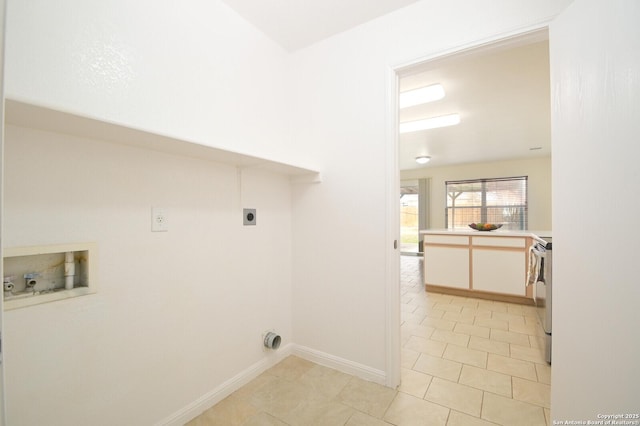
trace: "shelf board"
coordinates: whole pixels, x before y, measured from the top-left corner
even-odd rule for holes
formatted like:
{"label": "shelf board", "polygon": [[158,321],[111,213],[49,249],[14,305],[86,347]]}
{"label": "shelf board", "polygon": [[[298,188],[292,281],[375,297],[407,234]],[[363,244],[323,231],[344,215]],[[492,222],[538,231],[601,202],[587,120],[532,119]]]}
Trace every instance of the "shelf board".
{"label": "shelf board", "polygon": [[12,125],[94,139],[173,154],[208,160],[243,168],[258,168],[291,176],[297,181],[320,182],[320,171],[306,167],[252,155],[159,134],[72,113],[11,99],[5,99],[5,123]]}

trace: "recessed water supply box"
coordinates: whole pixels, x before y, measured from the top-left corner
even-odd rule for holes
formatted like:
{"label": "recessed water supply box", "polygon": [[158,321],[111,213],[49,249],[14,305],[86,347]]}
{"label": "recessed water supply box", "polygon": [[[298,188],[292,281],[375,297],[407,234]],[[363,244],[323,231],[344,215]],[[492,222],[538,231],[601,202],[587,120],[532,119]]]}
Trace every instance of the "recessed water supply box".
{"label": "recessed water supply box", "polygon": [[7,248],[3,249],[3,283],[4,309],[8,310],[95,293],[97,288],[96,283],[96,271],[97,247],[95,243],[74,243],[54,245]]}

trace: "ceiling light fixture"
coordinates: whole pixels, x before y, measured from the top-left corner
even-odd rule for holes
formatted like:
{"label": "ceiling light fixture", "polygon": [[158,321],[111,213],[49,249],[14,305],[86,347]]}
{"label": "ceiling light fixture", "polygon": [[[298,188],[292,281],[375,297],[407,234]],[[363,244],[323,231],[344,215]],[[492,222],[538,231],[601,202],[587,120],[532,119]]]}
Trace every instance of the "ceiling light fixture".
{"label": "ceiling light fixture", "polygon": [[419,164],[425,164],[429,162],[431,158],[430,156],[419,156],[415,158],[415,161]]}
{"label": "ceiling light fixture", "polygon": [[418,131],[455,125],[460,124],[460,117],[458,113],[425,119],[402,123],[399,124],[399,133],[405,133]]}
{"label": "ceiling light fixture", "polygon": [[399,108],[404,108],[417,105],[435,101],[444,98],[445,94],[444,90],[441,84],[432,85],[400,93],[399,98]]}

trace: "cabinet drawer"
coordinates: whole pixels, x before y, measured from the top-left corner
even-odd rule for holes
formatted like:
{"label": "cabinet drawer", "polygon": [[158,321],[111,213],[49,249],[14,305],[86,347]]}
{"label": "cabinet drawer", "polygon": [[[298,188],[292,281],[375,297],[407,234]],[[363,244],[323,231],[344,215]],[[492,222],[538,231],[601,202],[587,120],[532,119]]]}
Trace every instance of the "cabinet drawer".
{"label": "cabinet drawer", "polygon": [[472,237],[472,244],[475,246],[497,247],[526,248],[526,239],[518,237]]}
{"label": "cabinet drawer", "polygon": [[424,244],[437,244],[460,245],[469,245],[469,236],[451,235],[432,235],[426,234],[428,235],[424,235]]}

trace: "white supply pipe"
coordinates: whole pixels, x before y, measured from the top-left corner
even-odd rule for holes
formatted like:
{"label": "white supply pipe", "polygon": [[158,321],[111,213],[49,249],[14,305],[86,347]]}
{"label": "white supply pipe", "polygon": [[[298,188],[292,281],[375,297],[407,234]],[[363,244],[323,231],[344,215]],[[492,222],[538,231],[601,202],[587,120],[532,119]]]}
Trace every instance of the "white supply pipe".
{"label": "white supply pipe", "polygon": [[69,290],[73,289],[74,285],[75,269],[75,265],[74,252],[65,252],[65,289]]}

